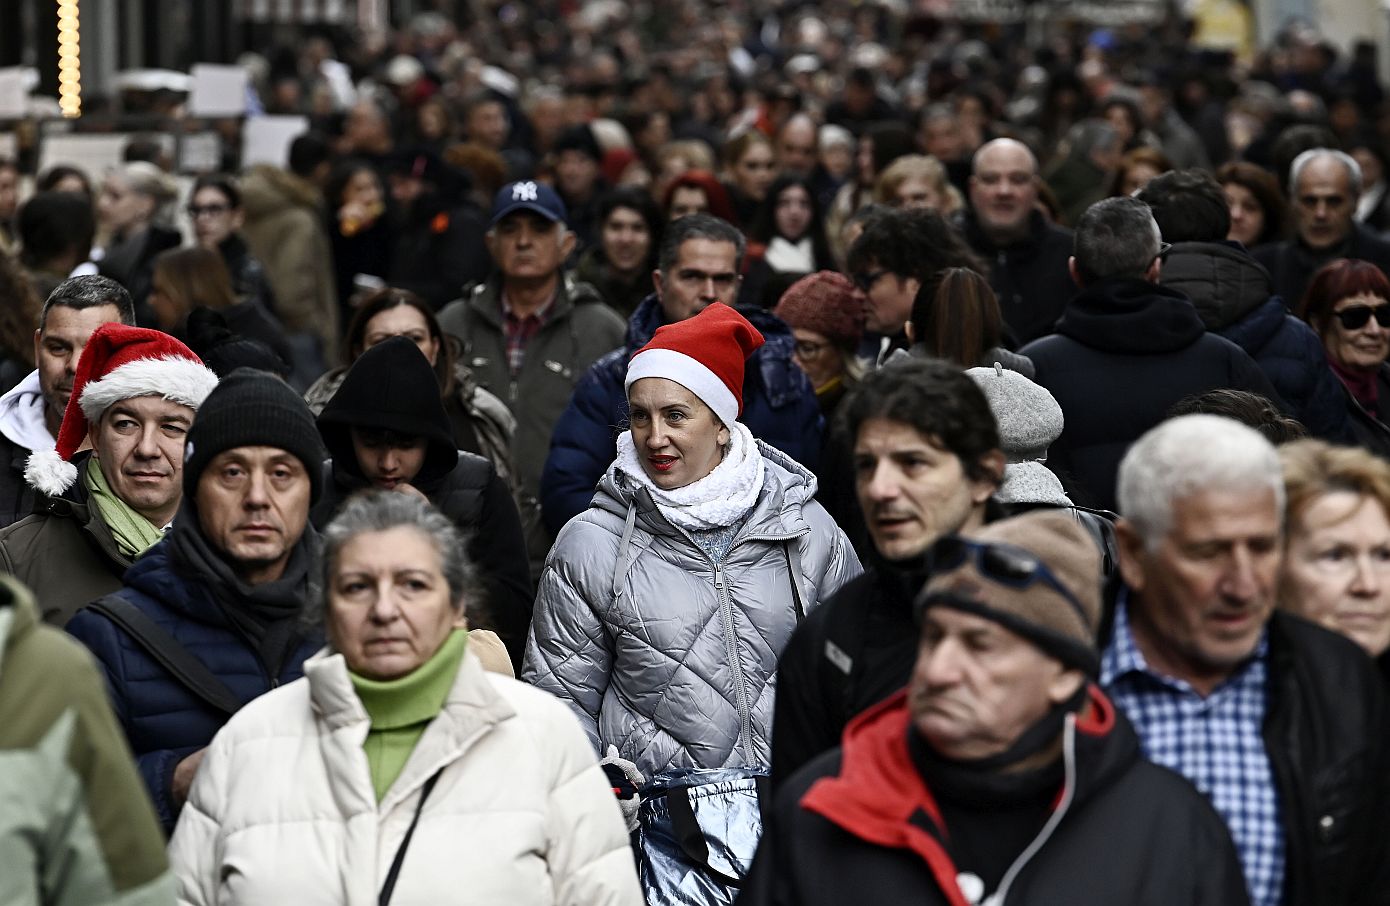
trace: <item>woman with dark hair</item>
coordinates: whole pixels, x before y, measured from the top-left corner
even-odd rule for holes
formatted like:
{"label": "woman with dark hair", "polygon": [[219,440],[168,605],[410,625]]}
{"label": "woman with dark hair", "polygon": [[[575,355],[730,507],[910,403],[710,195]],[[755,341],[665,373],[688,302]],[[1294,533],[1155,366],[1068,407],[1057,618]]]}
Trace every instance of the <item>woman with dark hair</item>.
{"label": "woman with dark hair", "polygon": [[751,226],[776,174],[776,165],[773,145],[766,135],[751,128],[726,142],[723,151],[723,163],[725,170],[725,183],[737,219],[735,225],[745,230]]}
{"label": "woman with dark hair", "polygon": [[599,204],[599,243],[582,253],[576,269],[577,278],[594,286],[608,305],[627,318],[653,289],[651,276],[656,263],[663,225],[662,212],[650,195],[640,188],[628,187],[611,190],[601,197]]}
{"label": "woman with dark hair", "polygon": [[339,163],[330,175],[324,187],[328,218],[327,229],[332,250],[334,270],[343,322],[352,318],[352,298],[384,287],[390,274],[392,233],[386,218],[386,196],[381,176],[372,164],[362,159],[349,159]]}
{"label": "woman with dark hair", "polygon": [[[490,459],[499,475],[510,484],[515,476],[510,450],[516,423],[508,408],[501,400],[478,385],[469,369],[458,361],[454,341],[443,332],[434,313],[424,301],[409,291],[385,287],[362,299],[349,324],[344,344],[350,367],[367,349],[395,336],[405,336],[418,346],[432,366],[457,448]],[[346,366],[325,373],[305,394],[306,402],[316,417],[336,393],[348,371]]]}
{"label": "woman with dark hair", "polygon": [[1254,164],[1243,162],[1231,162],[1218,169],[1216,176],[1224,191],[1230,208],[1231,224],[1227,239],[1242,243],[1247,249],[1282,239],[1286,204],[1277,179],[1268,171]]}
{"label": "woman with dark hair", "polygon": [[42,305],[19,263],[7,253],[0,251],[0,392],[7,391],[24,378],[35,366],[35,327],[39,322]]}
{"label": "woman with dark hair", "polygon": [[55,164],[39,174],[35,181],[35,192],[58,191],[75,193],[84,195],[90,204],[95,198],[91,182],[85,171],[75,166],[64,164]]}
{"label": "woman with dark hair", "polygon": [[727,190],[711,172],[699,168],[683,172],[670,182],[661,201],[668,222],[693,213],[708,213],[737,226],[737,218]]}
{"label": "woman with dark hair", "polygon": [[168,250],[155,258],[149,304],[158,328],[182,340],[187,339],[186,321],[192,309],[202,307],[221,312],[231,332],[265,343],[287,366],[293,362],[293,352],[285,338],[285,330],[255,298],[237,296],[222,257],[213,249],[195,247]]}
{"label": "woman with dark hair", "polygon": [[994,292],[985,278],[973,269],[952,266],[940,272],[936,280],[925,283],[915,297],[907,330],[912,352],[953,362],[964,368],[990,367],[998,363],[1031,379],[1036,372],[1030,359],[1002,347],[1004,327],[1001,311]]}
{"label": "woman with dark hair", "polygon": [[1390,367],[1385,364],[1390,352],[1390,280],[1375,264],[1357,259],[1339,259],[1324,266],[1314,276],[1295,313],[1312,327],[1322,340],[1329,364],[1347,391],[1347,403],[1359,444],[1383,457],[1390,458]]}
{"label": "woman with dark hair", "polygon": [[825,232],[821,210],[809,177],[784,174],[772,183],[749,231],[750,241],[745,259],[743,280],[737,300],[742,304],[761,304],[764,287],[774,274],[806,275],[817,271],[834,269],[834,261]]}
{"label": "woman with dark hair", "polygon": [[237,295],[257,301],[269,312],[275,312],[274,297],[263,265],[252,253],[240,230],[245,220],[240,191],[233,177],[225,174],[210,174],[199,177],[194,183],[186,210],[192,224],[196,242],[200,247],[217,251],[222,257]]}

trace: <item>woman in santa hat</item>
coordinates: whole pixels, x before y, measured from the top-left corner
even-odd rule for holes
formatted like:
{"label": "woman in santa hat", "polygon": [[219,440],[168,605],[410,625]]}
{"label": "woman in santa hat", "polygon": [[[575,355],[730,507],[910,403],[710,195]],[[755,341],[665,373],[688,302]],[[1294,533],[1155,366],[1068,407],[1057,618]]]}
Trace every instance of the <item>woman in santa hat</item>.
{"label": "woman in santa hat", "polygon": [[746,358],[764,342],[760,332],[733,309],[717,301],[690,319],[662,327],[630,361],[625,381],[630,425],[618,438],[618,457],[600,481],[592,505],[563,528],[542,572],[522,676],[570,703],[604,761],[620,765],[634,782],[677,768],[761,768],[768,765],[775,668],[781,651],[802,616],[862,570],[844,534],[813,497],[817,481],[807,469],[758,440],[738,421]]}

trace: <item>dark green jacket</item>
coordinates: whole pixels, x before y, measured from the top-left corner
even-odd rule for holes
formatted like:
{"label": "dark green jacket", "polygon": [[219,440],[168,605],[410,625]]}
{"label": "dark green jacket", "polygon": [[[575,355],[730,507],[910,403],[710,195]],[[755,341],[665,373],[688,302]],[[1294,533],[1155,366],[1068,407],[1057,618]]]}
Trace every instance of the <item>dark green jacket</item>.
{"label": "dark green jacket", "polygon": [[174,903],[174,891],[165,856],[163,838],[134,767],[133,758],[112,715],[101,680],[86,649],[58,631],[39,624],[37,609],[28,593],[11,579],[0,578],[0,804],[0,902],[10,906],[45,906],[101,904],[120,906],[160,906]]}
{"label": "dark green jacket", "polygon": [[34,514],[0,530],[0,571],[13,576],[33,591],[40,605],[43,622],[62,627],[82,606],[122,588],[122,577],[132,561],[119,552],[115,542],[97,507],[89,505],[84,482],[86,463],[84,458],[79,464],[79,478],[60,498],[38,495]]}

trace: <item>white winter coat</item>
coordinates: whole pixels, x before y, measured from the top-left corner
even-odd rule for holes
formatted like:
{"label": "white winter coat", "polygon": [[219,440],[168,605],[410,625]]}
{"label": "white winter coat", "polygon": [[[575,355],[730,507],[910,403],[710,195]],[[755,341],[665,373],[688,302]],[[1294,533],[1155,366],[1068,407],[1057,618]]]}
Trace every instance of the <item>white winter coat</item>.
{"label": "white winter coat", "polygon": [[435,904],[640,906],[642,899],[619,807],[584,735],[568,708],[550,695],[484,671],[474,654],[467,651],[441,713],[429,724],[397,779],[378,806],[363,746],[370,720],[354,691],[342,656],[323,651],[305,663],[305,677],[249,703],[216,735],[199,770],[168,851],[183,903],[373,906],[430,775],[445,767],[425,805],[394,890],[392,906]]}

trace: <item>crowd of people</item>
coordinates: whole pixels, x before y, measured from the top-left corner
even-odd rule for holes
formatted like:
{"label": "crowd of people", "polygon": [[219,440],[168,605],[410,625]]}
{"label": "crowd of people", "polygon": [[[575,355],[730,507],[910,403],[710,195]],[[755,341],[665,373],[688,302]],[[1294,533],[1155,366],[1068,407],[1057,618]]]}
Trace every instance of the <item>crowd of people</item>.
{"label": "crowd of people", "polygon": [[1030,31],[875,5],[734,10],[709,17],[622,3],[540,4],[470,20],[422,14],[388,40],[313,41],[248,60],[256,109],[309,118],[281,165],[238,166],[230,121],[222,173],[178,174],[158,137],[136,137],[109,172],[0,160],[0,744],[0,901],[37,904],[468,903],[574,904],[1093,903],[1337,906],[1390,903],[1390,845],[1376,828],[1390,805],[1390,110],[1367,46],[1345,56],[1297,23],[1268,48],[1215,48],[1202,25]]}

